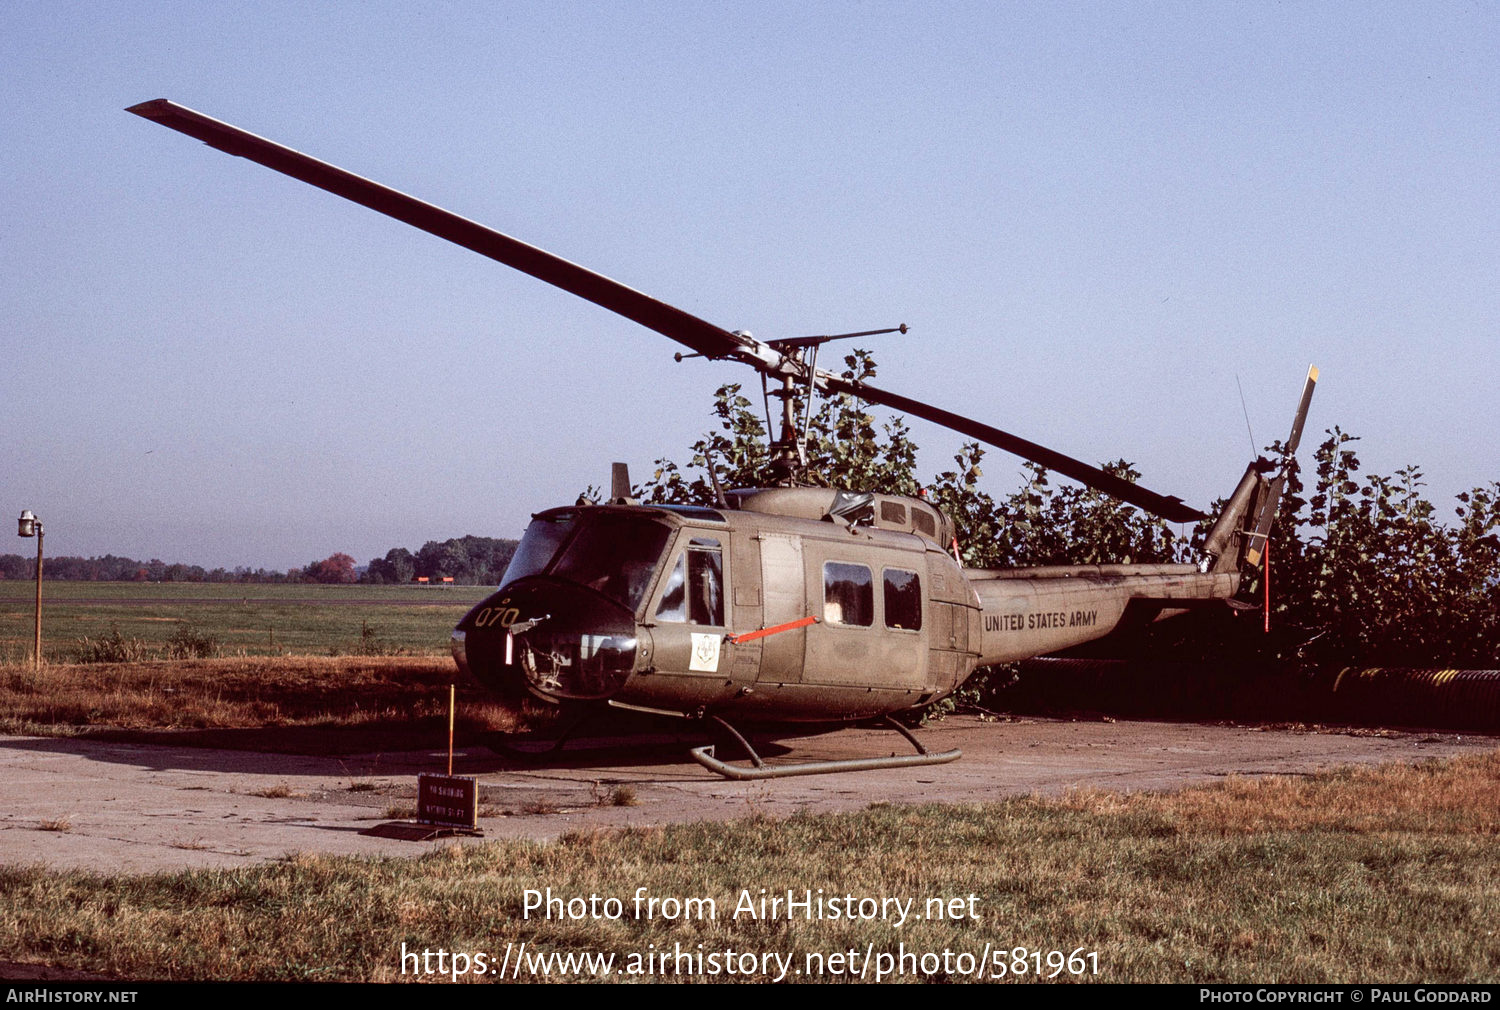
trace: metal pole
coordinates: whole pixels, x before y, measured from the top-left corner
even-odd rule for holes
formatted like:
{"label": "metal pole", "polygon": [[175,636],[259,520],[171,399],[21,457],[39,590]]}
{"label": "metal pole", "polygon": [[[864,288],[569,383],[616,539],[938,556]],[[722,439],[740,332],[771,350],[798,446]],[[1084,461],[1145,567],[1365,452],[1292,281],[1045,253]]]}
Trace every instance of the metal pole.
{"label": "metal pole", "polygon": [[1271,559],[1270,540],[1269,536],[1265,540],[1263,561],[1264,567],[1264,634],[1270,634],[1271,604],[1271,590],[1270,586],[1271,574]]}
{"label": "metal pole", "polygon": [[38,545],[36,568],[35,623],[34,648],[34,661],[33,666],[36,671],[40,669],[42,658],[42,629],[41,618],[43,567],[43,550],[44,532],[41,524],[36,524]]}

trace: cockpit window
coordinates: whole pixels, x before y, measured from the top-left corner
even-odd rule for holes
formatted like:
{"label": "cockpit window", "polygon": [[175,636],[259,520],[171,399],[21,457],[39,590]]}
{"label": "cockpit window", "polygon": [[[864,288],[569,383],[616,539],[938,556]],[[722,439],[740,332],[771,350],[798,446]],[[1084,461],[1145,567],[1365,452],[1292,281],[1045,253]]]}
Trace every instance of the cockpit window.
{"label": "cockpit window", "polygon": [[692,537],[686,549],[678,557],[663,591],[656,615],[657,619],[666,622],[686,622],[710,626],[724,626],[722,552],[719,540],[706,537]]}
{"label": "cockpit window", "polygon": [[701,506],[667,504],[665,505],[656,505],[652,507],[672,512],[683,517],[701,522],[705,521],[720,523],[725,523],[724,515],[717,510]]}
{"label": "cockpit window", "polygon": [[549,574],[593,589],[635,611],[650,584],[671,529],[643,516],[603,512],[592,513],[569,510],[539,515],[528,526],[502,580],[501,587],[530,575]]}
{"label": "cockpit window", "polygon": [[665,525],[637,516],[605,513],[579,518],[577,531],[550,567],[547,573],[591,588],[623,604],[632,611],[636,609],[652,579],[670,531]]}
{"label": "cockpit window", "polygon": [[577,512],[568,511],[538,516],[529,524],[500,582],[502,588],[512,582],[524,577],[542,572],[556,555],[558,550],[572,531],[577,517]]}

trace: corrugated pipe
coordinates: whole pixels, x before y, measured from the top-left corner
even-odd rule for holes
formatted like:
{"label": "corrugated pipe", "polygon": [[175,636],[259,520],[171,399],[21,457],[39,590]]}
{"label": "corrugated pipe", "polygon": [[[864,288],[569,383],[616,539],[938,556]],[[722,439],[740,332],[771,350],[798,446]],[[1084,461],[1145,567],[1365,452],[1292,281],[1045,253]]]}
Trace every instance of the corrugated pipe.
{"label": "corrugated pipe", "polygon": [[1145,717],[1267,719],[1337,722],[1391,726],[1445,728],[1500,732],[1500,670],[1369,667],[1294,669],[1194,663],[1148,663],[1116,660],[1036,659],[1021,663],[1018,681],[1004,693],[998,702],[1015,711],[1054,712],[1096,712]]}

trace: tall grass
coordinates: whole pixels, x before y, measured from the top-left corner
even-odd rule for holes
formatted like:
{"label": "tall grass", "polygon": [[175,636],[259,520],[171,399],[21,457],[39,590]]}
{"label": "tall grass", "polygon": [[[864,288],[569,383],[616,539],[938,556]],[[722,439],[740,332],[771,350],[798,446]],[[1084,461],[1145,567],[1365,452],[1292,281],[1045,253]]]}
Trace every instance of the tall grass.
{"label": "tall grass", "polygon": [[[432,739],[427,723],[445,719],[449,685],[455,683],[457,672],[450,658],[346,656],[345,657],[237,657],[109,664],[52,664],[34,672],[28,664],[0,667],[0,733],[71,733],[128,730],[138,732],[196,730],[209,734],[173,739],[183,743],[253,747],[264,750],[328,751],[402,745],[404,739],[419,731],[421,741]],[[516,716],[497,705],[475,685],[459,684],[460,730],[466,735],[516,727]],[[359,729],[361,734],[339,738],[339,730]],[[369,735],[375,731],[390,738],[374,742]],[[405,746],[420,746],[420,743],[405,739]],[[318,729],[318,734],[291,732]]]}

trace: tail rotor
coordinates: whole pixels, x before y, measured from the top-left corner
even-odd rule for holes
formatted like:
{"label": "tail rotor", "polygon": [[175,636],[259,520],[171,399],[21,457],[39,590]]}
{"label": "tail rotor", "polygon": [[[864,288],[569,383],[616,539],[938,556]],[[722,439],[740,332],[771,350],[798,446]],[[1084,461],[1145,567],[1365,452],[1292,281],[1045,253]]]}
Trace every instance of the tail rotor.
{"label": "tail rotor", "polygon": [[[1207,538],[1202,566],[1205,571],[1238,571],[1242,566],[1259,567],[1264,556],[1265,546],[1276,517],[1281,496],[1286,486],[1319,374],[1318,369],[1313,365],[1308,372],[1291,431],[1283,449],[1279,465],[1262,458],[1251,463]],[[1275,468],[1275,477],[1264,476]]]}

